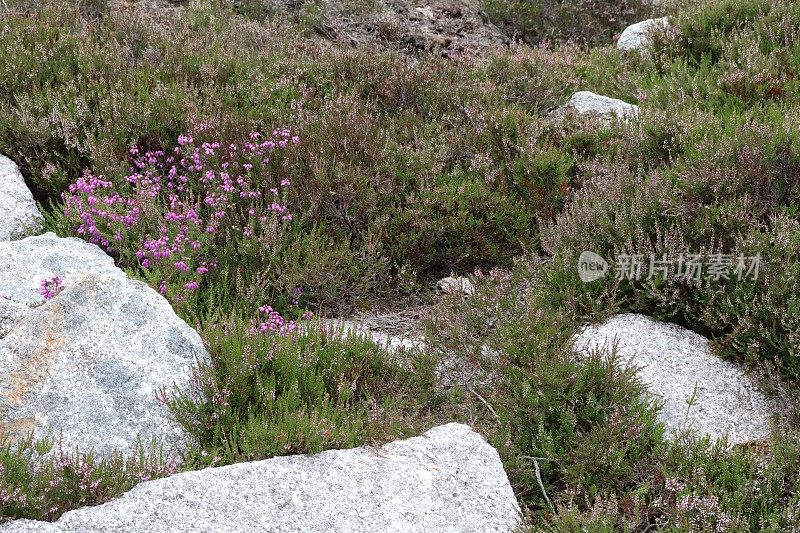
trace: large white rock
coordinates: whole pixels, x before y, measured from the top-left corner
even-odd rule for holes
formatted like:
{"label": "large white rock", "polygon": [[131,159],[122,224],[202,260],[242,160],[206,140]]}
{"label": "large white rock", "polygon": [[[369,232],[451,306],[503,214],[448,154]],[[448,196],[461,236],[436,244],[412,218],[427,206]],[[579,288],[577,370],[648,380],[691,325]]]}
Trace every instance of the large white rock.
{"label": "large white rock", "polygon": [[[208,357],[199,335],[177,316],[164,298],[144,283],[130,279],[97,247],[75,238],[64,239],[49,233],[42,236],[0,243],[0,432],[18,436],[32,430],[35,436],[62,436],[64,449],[92,450],[105,456],[114,451],[132,452],[139,442],[148,446],[154,439],[173,458],[185,443],[186,436],[168,408],[155,398],[159,388],[188,387],[196,359]],[[47,302],[38,293],[39,281],[57,276],[63,280],[63,290]]]}
{"label": "large white rock", "polygon": [[[736,364],[720,359],[711,353],[708,340],[702,336],[673,324],[660,323],[641,315],[623,314],[613,317],[601,325],[588,326],[573,339],[575,349],[583,355],[591,350],[610,349],[616,344],[621,365],[637,367],[640,378],[651,394],[664,403],[658,417],[673,432],[692,430],[715,439],[727,435],[729,445],[768,438],[770,431],[769,419],[773,411],[770,403]],[[691,408],[687,402],[694,394],[695,400]]]}
{"label": "large white rock", "polygon": [[600,95],[589,91],[575,92],[563,109],[559,111],[571,110],[579,116],[595,116],[605,120],[609,120],[613,118],[626,119],[635,117],[638,113],[638,105],[630,104],[622,100]]}
{"label": "large white rock", "polygon": [[431,429],[422,436],[388,444],[379,449],[365,448],[329,451],[309,456],[291,456],[184,473],[143,483],[112,502],[68,512],[54,524],[18,520],[0,528],[4,533],[28,531],[135,532],[238,531],[311,532],[512,532],[520,523],[519,509],[497,451],[466,425],[448,424]]}
{"label": "large white rock", "polygon": [[0,154],[0,241],[6,241],[18,239],[38,233],[43,225],[43,218],[37,207],[32,195],[25,183],[17,165],[10,159]]}
{"label": "large white rock", "polygon": [[656,31],[669,25],[667,16],[662,18],[650,19],[631,25],[624,30],[617,42],[617,48],[626,51],[647,49],[651,43],[650,36],[651,32]]}

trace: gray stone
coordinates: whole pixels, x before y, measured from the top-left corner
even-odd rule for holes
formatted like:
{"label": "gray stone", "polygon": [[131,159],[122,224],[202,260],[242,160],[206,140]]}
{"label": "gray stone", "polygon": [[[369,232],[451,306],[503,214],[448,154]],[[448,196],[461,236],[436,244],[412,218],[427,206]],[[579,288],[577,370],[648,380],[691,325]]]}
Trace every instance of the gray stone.
{"label": "gray stone", "polygon": [[291,456],[179,474],[170,477],[142,483],[116,500],[99,506],[84,508],[66,513],[54,524],[18,520],[0,528],[4,533],[73,531],[92,532],[274,531],[279,532],[510,532],[520,525],[519,508],[497,452],[479,435],[463,424],[446,424],[432,429],[421,436],[391,443],[377,449],[363,448],[330,451],[308,456]]}
{"label": "gray stone", "polygon": [[637,105],[630,104],[622,100],[608,97],[596,94],[589,91],[580,91],[573,94],[566,106],[555,112],[556,118],[562,116],[567,112],[573,112],[579,116],[585,116],[598,117],[605,121],[609,121],[614,118],[621,119],[628,119],[637,116],[639,109]]}
{"label": "gray stone", "polygon": [[391,353],[396,353],[402,351],[424,351],[427,347],[422,339],[412,339],[401,336],[391,335],[383,331],[375,330],[369,328],[365,325],[355,321],[336,319],[322,319],[320,323],[326,333],[330,335],[334,335],[344,338],[362,338],[370,340],[379,346]]}
{"label": "gray stone", "polygon": [[[652,395],[664,404],[658,417],[674,434],[692,430],[715,439],[727,435],[729,445],[764,439],[769,436],[772,405],[737,365],[719,358],[711,353],[708,340],[702,336],[673,324],[660,323],[641,315],[624,314],[613,317],[601,325],[588,326],[573,339],[575,349],[583,355],[592,350],[611,349],[616,342],[621,365],[637,367],[639,377]],[[690,408],[688,401],[694,394],[696,399]]]}
{"label": "gray stone", "polygon": [[451,276],[439,280],[437,283],[437,288],[440,292],[448,294],[459,293],[467,297],[474,295],[475,289],[474,285],[467,277],[459,277]]}
{"label": "gray stone", "polygon": [[[153,440],[164,447],[168,457],[177,458],[179,450],[185,445],[186,436],[168,408],[155,397],[160,388],[189,387],[195,360],[207,357],[199,335],[178,317],[164,298],[144,283],[130,279],[97,247],[76,239],[64,239],[48,234],[0,244],[0,295],[5,295],[0,304],[0,431],[17,437],[33,430],[35,437],[49,435],[62,438],[64,449],[92,450],[105,456],[114,451],[133,452],[138,444],[149,445]],[[58,275],[63,281],[63,290],[46,302],[38,293],[39,281]]]}
{"label": "gray stone", "polygon": [[0,296],[11,301],[31,306],[40,304],[43,300],[39,292],[39,284],[42,279],[50,279],[58,275],[67,286],[79,275],[91,272],[128,279],[124,273],[114,265],[113,259],[96,246],[77,238],[60,238],[49,232],[43,235],[12,242],[0,242]]}
{"label": "gray stone", "polygon": [[0,339],[10,331],[12,327],[29,313],[30,309],[27,305],[14,301],[0,293]]}
{"label": "gray stone", "polygon": [[43,226],[43,218],[37,207],[32,195],[25,183],[17,165],[10,159],[0,154],[0,241],[6,241],[20,239],[40,232]]}
{"label": "gray stone", "polygon": [[650,47],[651,43],[650,37],[650,33],[669,26],[668,17],[661,17],[663,18],[650,19],[628,26],[623,32],[617,42],[617,48],[625,51],[638,50],[643,51]]}

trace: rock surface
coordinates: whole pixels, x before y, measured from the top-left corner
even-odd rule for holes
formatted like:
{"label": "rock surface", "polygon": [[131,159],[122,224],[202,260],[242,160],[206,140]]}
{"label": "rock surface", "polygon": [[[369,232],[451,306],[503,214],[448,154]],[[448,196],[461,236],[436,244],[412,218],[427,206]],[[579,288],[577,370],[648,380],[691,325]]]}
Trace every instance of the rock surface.
{"label": "rock surface", "polygon": [[[672,324],[660,323],[642,315],[624,314],[613,317],[601,325],[587,327],[573,339],[575,349],[580,353],[603,348],[611,348],[616,341],[621,364],[638,367],[641,380],[655,397],[664,403],[659,418],[672,430],[679,432],[689,429],[716,439],[727,435],[730,445],[768,438],[770,432],[769,419],[773,411],[769,402],[737,365],[719,358],[711,353],[708,340],[702,336]],[[697,390],[694,404],[690,409],[687,402]]]}
{"label": "rock surface", "polygon": [[[97,247],[78,239],[64,239],[48,234],[0,244],[0,428],[0,432],[18,436],[33,430],[35,436],[61,435],[65,449],[93,450],[104,455],[116,450],[124,452],[134,451],[139,441],[148,446],[154,438],[171,457],[185,442],[185,435],[168,408],[155,398],[160,387],[188,387],[195,360],[207,356],[199,335],[175,315],[168,302],[144,283],[130,279]],[[46,302],[38,293],[39,281],[57,276],[63,280],[63,290]]]}
{"label": "rock surface", "polygon": [[37,207],[32,195],[25,183],[17,165],[10,159],[0,154],[0,241],[7,241],[19,239],[38,233],[42,229],[43,218]]}
{"label": "rock surface", "polygon": [[497,451],[466,425],[448,424],[431,429],[422,436],[388,444],[379,449],[363,448],[329,451],[310,456],[291,456],[179,474],[171,477],[142,483],[116,500],[102,505],[68,512],[55,524],[18,520],[0,528],[2,532],[67,531],[162,532],[205,531],[348,532],[400,531],[407,532],[509,532],[519,525],[519,509]]}
{"label": "rock surface", "polygon": [[573,95],[564,107],[555,112],[556,117],[562,116],[567,112],[572,112],[580,116],[591,116],[598,117],[604,120],[610,120],[614,118],[623,119],[627,119],[635,117],[638,113],[638,106],[625,102],[621,100],[599,95],[589,91],[580,91],[573,94]]}
{"label": "rock surface", "polygon": [[631,25],[624,30],[617,42],[617,48],[626,51],[647,49],[651,43],[649,36],[651,32],[656,31],[669,25],[667,16],[662,18],[650,19]]}
{"label": "rock surface", "polygon": [[448,294],[461,292],[460,293],[464,296],[468,297],[473,295],[475,291],[474,285],[467,277],[459,277],[451,276],[439,280],[437,283],[437,288],[440,292]]}
{"label": "rock surface", "polygon": [[367,325],[355,321],[330,319],[323,319],[321,322],[327,334],[339,336],[343,338],[357,337],[371,340],[376,344],[384,348],[389,352],[394,353],[404,350],[425,350],[426,346],[423,339],[413,339],[402,336],[392,335],[384,331],[370,329]]}

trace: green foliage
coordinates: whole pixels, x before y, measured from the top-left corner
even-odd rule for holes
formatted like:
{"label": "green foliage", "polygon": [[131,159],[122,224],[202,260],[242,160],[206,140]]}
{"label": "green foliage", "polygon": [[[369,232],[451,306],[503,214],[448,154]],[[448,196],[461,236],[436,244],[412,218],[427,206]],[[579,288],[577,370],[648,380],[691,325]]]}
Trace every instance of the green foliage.
{"label": "green foliage", "polygon": [[95,457],[90,453],[65,450],[52,439],[34,440],[32,436],[12,441],[10,437],[0,435],[0,519],[0,525],[7,520],[24,519],[52,521],[70,510],[85,506],[101,504],[114,498],[129,490],[141,481],[165,476],[176,471],[175,464],[165,465],[157,451],[143,449],[129,457],[118,455],[104,459]]}
{"label": "green foliage", "polygon": [[583,0],[575,1],[553,0],[483,0],[482,5],[487,17],[495,24],[501,27],[510,37],[522,40],[529,44],[538,44],[544,41],[565,41],[570,40],[595,45],[608,43],[613,35],[633,23],[642,20],[648,12],[648,3],[640,0]]}
{"label": "green foliage", "polygon": [[665,531],[785,531],[798,527],[799,444],[796,428],[788,428],[767,441],[734,446],[686,434],[675,440],[666,440],[663,426],[655,420],[659,406],[648,401],[632,370],[619,367],[613,351],[592,353],[578,361],[569,346],[576,327],[568,305],[550,297],[554,267],[520,259],[512,273],[479,274],[477,293],[468,300],[453,297],[433,322],[426,338],[436,346],[472,355],[483,342],[496,354],[478,359],[481,370],[471,371],[471,386],[486,402],[476,403],[477,419],[493,445],[497,446],[517,496],[529,514],[528,531],[641,531],[654,528]]}
{"label": "green foliage", "polygon": [[535,221],[522,202],[512,200],[506,195],[495,191],[483,180],[448,182],[410,201],[402,215],[387,223],[386,234],[394,236],[388,250],[397,263],[406,260],[424,272],[446,272],[448,268],[458,271],[470,270],[476,267],[509,263],[519,243],[535,243]]}
{"label": "green foliage", "polygon": [[[190,460],[195,465],[225,464],[299,453],[312,453],[332,448],[348,448],[408,435],[424,422],[422,407],[434,400],[432,390],[409,370],[392,361],[372,342],[357,338],[337,339],[337,332],[329,326],[308,323],[299,333],[286,335],[254,333],[243,321],[233,319],[207,327],[203,332],[212,356],[212,363],[200,366],[196,379],[197,390],[175,395],[169,402],[178,419],[199,442],[199,449],[192,453]],[[422,359],[416,363],[427,369]]]}
{"label": "green foliage", "polygon": [[[761,366],[771,366],[795,381],[800,374],[800,135],[799,131],[800,5],[789,0],[713,0],[690,4],[672,17],[673,27],[654,34],[652,52],[629,54],[607,46],[586,51],[585,45],[609,43],[616,32],[650,14],[640,2],[485,0],[486,16],[510,35],[531,43],[574,39],[579,45],[513,46],[469,61],[329,46],[312,39],[336,13],[362,22],[375,5],[370,2],[286,4],[248,0],[230,6],[198,2],[160,17],[121,3],[51,1],[6,15],[0,30],[0,151],[13,157],[47,210],[48,225],[66,235],[76,229],[61,213],[61,193],[86,170],[115,180],[127,173],[130,145],[168,150],[182,132],[233,142],[251,131],[291,126],[302,141],[274,172],[294,184],[287,199],[298,219],[267,246],[244,246],[225,238],[213,246],[221,266],[178,311],[199,323],[213,360],[198,371],[197,389],[170,399],[178,417],[201,443],[188,459],[199,466],[361,445],[416,433],[434,419],[470,421],[498,448],[533,531],[617,531],[790,530],[798,528],[798,435],[790,427],[757,450],[687,438],[669,443],[632,372],[615,367],[613,353],[575,360],[568,343],[579,324],[629,310],[676,322],[712,337],[720,354]],[[393,302],[440,274],[475,270],[478,293],[468,300],[455,294],[434,311],[426,338],[437,357],[416,357],[406,369],[368,341],[332,339],[313,328],[293,337],[252,335],[238,318],[214,324],[219,317],[248,316],[263,303],[290,310],[293,289],[302,287],[301,305],[336,313]],[[586,249],[603,255],[717,253],[762,257],[758,279],[689,281],[662,278],[582,282],[576,272],[576,257]],[[28,507],[3,508],[3,516],[53,517],[69,507],[110,498],[136,481],[120,467],[97,468],[98,490],[75,489],[76,476],[64,474],[51,495],[46,488],[58,471],[27,469],[29,447],[0,454],[0,495],[31,490]],[[611,125],[580,117],[558,122],[547,115],[577,90],[586,89],[641,105],[638,119]],[[132,247],[115,258],[134,275],[147,276],[131,259]],[[387,40],[393,31],[375,28]]]}

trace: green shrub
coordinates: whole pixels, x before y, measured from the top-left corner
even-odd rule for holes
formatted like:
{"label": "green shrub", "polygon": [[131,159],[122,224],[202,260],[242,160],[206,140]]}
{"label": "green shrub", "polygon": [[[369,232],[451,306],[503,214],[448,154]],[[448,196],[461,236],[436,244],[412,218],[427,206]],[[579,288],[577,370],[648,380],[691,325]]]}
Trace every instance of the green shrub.
{"label": "green shrub", "polygon": [[162,477],[176,472],[177,467],[174,463],[166,464],[156,451],[143,449],[129,457],[119,454],[106,459],[94,457],[91,453],[65,450],[52,439],[34,440],[32,436],[13,441],[7,436],[0,439],[0,524],[9,520],[24,519],[54,521],[67,511],[81,507],[101,504],[114,498],[129,490],[141,481]]}
{"label": "green shrub", "polygon": [[582,0],[574,2],[559,0],[483,0],[483,7],[489,20],[502,28],[510,37],[523,40],[529,44],[538,44],[544,41],[565,41],[570,40],[595,45],[608,43],[615,33],[620,31],[628,25],[646,18],[649,8],[648,3],[638,0],[625,0],[616,2],[607,0]]}
{"label": "green shrub", "polygon": [[[260,333],[242,320],[232,319],[211,325],[203,331],[212,359],[210,363],[199,368],[196,377],[196,391],[175,395],[168,401],[178,419],[198,441],[200,447],[189,458],[196,465],[224,464],[261,459],[282,455],[316,452],[332,448],[348,448],[405,436],[417,430],[425,423],[423,406],[433,399],[431,390],[409,370],[392,361],[372,342],[355,338],[344,340],[336,339],[336,329],[326,331],[322,325],[304,322],[302,328],[284,333]],[[416,362],[426,368],[423,360]]]}
{"label": "green shrub", "polygon": [[397,265],[407,260],[422,274],[446,273],[451,270],[468,271],[474,268],[509,263],[513,256],[526,247],[536,246],[536,226],[532,214],[525,205],[496,190],[483,180],[455,180],[423,193],[413,199],[402,213],[389,220],[385,228],[386,235],[392,235],[388,250]]}

